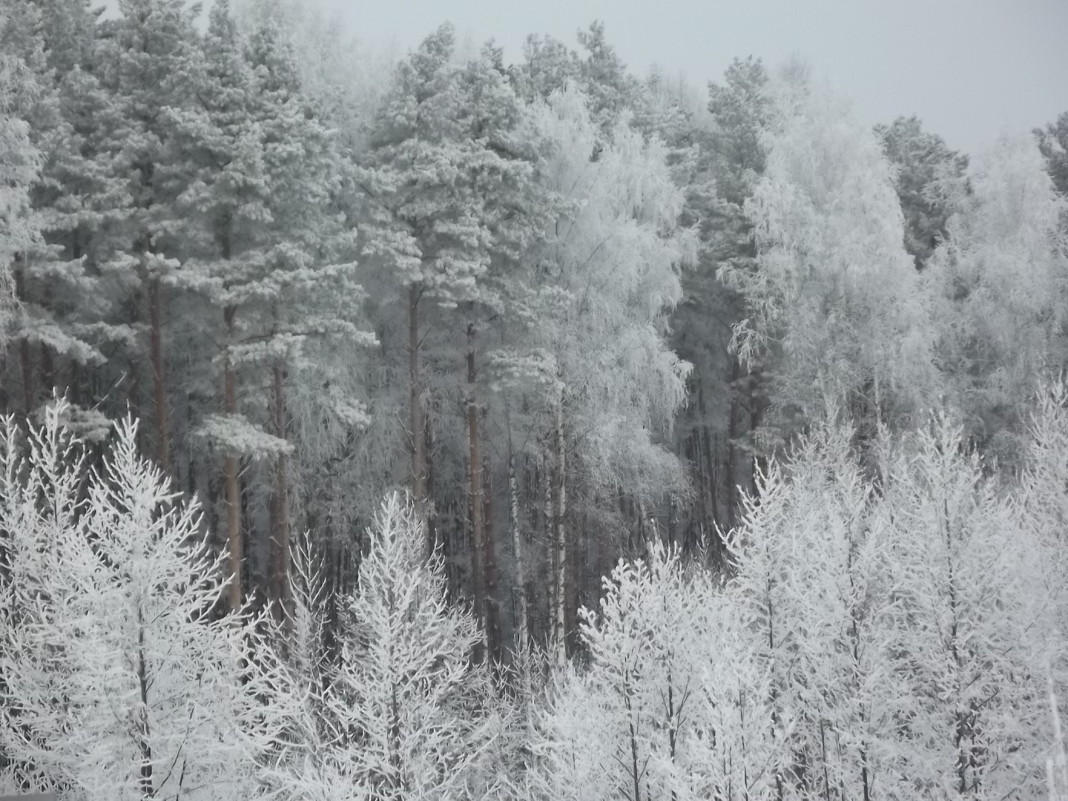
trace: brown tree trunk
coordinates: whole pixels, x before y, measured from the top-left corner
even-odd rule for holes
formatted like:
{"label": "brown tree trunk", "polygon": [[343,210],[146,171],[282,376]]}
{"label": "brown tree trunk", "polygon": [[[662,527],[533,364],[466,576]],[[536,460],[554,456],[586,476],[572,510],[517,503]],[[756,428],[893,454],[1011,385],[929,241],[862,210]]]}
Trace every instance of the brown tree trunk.
{"label": "brown tree trunk", "polygon": [[749,472],[749,492],[756,494],[756,479],[758,471],[765,469],[766,465],[766,459],[760,453],[755,434],[760,424],[760,396],[758,383],[760,379],[760,374],[752,370],[749,377],[749,421],[750,433],[753,440],[753,457]]}
{"label": "brown tree trunk", "polygon": [[409,421],[411,488],[412,495],[421,516],[425,519],[426,513],[426,463],[425,416],[422,402],[422,385],[420,365],[419,303],[422,289],[414,284],[409,288],[408,309],[409,405]]}
{"label": "brown tree trunk", "polygon": [[471,527],[471,557],[473,606],[481,625],[484,652],[489,655],[488,618],[486,614],[487,599],[483,577],[484,528],[481,479],[482,471],[479,431],[479,412],[476,400],[475,333],[473,324],[468,322],[466,364],[467,369],[466,404],[468,447],[469,518]]}
{"label": "brown tree trunk", "polygon": [[[737,444],[738,432],[738,419],[742,411],[740,400],[740,388],[738,384],[739,370],[737,360],[732,360],[731,366],[730,396],[727,441],[727,457],[728,505],[729,509],[727,522],[730,528],[738,524],[741,505],[741,493],[737,473],[738,449]],[[749,482],[748,477],[746,483],[747,488]]]}
{"label": "brown tree trunk", "polygon": [[170,457],[169,420],[165,387],[165,374],[162,339],[162,322],[159,278],[150,281],[148,293],[150,341],[150,359],[153,381],[154,415],[156,439],[156,458],[165,475],[170,475],[171,471]]}
{"label": "brown tree trunk", "polygon": [[526,585],[523,555],[523,545],[519,520],[519,494],[510,433],[509,436],[508,470],[509,516],[513,549],[514,580],[518,593],[518,613],[516,639],[518,648],[523,649],[529,647],[529,617],[526,593]]}
{"label": "brown tree trunk", "polygon": [[498,600],[498,586],[496,554],[496,545],[493,524],[492,502],[493,496],[491,481],[490,462],[488,456],[483,463],[483,509],[482,513],[484,537],[483,542],[483,566],[486,628],[490,657],[499,663],[502,657],[502,649],[500,619]]}
{"label": "brown tree trunk", "polygon": [[[229,603],[231,611],[236,612],[241,608],[243,599],[243,580],[242,576],[244,543],[242,534],[239,475],[239,459],[237,455],[228,453],[224,459],[224,487],[226,511],[226,541],[228,545],[229,562],[232,576],[229,591]],[[229,347],[232,340],[236,308],[231,306],[224,311],[228,342],[224,362],[224,414],[229,416],[237,414],[236,377],[230,356]]]}
{"label": "brown tree trunk", "polygon": [[567,586],[567,553],[564,520],[566,512],[566,458],[563,425],[563,396],[562,391],[555,404],[553,439],[553,458],[551,466],[551,488],[552,508],[551,515],[553,584],[551,620],[552,629],[551,648],[559,665],[566,662],[566,608]]}
{"label": "brown tree trunk", "polygon": [[[276,460],[274,496],[272,506],[273,519],[271,528],[269,584],[272,601],[279,619],[288,619],[288,614],[291,610],[290,563],[291,537],[290,515],[288,493],[288,456],[282,452]],[[273,397],[273,436],[286,440],[286,418],[284,394],[284,371],[281,364],[275,364],[273,371],[272,393]]]}
{"label": "brown tree trunk", "polygon": [[[36,392],[30,342],[24,336],[19,343],[19,355],[23,386],[23,398],[24,414],[28,415],[33,411],[35,404]],[[26,292],[24,271],[23,267],[24,257],[19,253],[15,258],[13,270],[16,296],[21,301],[26,301]]]}

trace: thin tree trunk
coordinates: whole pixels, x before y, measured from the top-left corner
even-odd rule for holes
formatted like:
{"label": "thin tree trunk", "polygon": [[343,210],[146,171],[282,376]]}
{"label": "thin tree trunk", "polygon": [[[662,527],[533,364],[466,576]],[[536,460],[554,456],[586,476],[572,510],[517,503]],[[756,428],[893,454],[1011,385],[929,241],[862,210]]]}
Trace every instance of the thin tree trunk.
{"label": "thin tree trunk", "polygon": [[171,471],[170,456],[169,423],[165,385],[165,371],[163,354],[160,286],[158,278],[150,281],[148,292],[150,340],[150,357],[153,379],[154,417],[156,436],[156,457],[161,469],[168,475]]}
{"label": "thin tree trunk", "polygon": [[149,680],[145,655],[145,641],[143,612],[139,605],[137,609],[138,627],[137,673],[141,705],[138,726],[138,742],[141,760],[140,771],[140,781],[142,796],[146,801],[155,795],[153,772],[148,696]]}
{"label": "thin tree trunk", "polygon": [[749,379],[749,419],[750,433],[753,437],[753,454],[752,464],[749,474],[749,491],[755,495],[757,489],[756,480],[757,472],[765,467],[765,460],[759,453],[755,435],[760,425],[760,416],[758,382],[758,373],[751,373]]}
{"label": "thin tree trunk", "polygon": [[[241,608],[243,597],[243,580],[242,575],[244,547],[241,524],[239,473],[239,457],[234,454],[227,454],[224,459],[224,477],[226,516],[226,538],[232,577],[229,589],[230,610],[236,612]],[[236,308],[231,306],[224,311],[228,342],[224,362],[224,415],[233,415],[237,414],[236,377],[229,350],[229,343],[232,338]]]}
{"label": "thin tree trunk", "polygon": [[489,654],[487,598],[483,576],[484,525],[482,499],[482,467],[479,432],[479,412],[476,400],[475,337],[474,325],[468,322],[466,364],[467,369],[466,406],[468,449],[469,518],[471,527],[471,560],[473,605],[480,620],[484,653]]}
{"label": "thin tree trunk", "polygon": [[[426,518],[426,461],[425,416],[422,404],[422,385],[420,363],[419,303],[421,294],[421,288],[413,284],[409,289],[408,308],[409,407],[410,467],[411,492],[420,516]],[[433,541],[429,548],[433,549]]]}
{"label": "thin tree trunk", "polygon": [[493,495],[489,460],[486,456],[483,463],[483,508],[482,513],[484,537],[483,544],[483,564],[486,630],[490,657],[498,662],[502,659],[502,649],[499,607],[497,602],[498,581],[495,534],[494,536],[492,505]]}
{"label": "thin tree trunk", "polygon": [[[34,408],[36,392],[30,342],[24,337],[19,341],[19,355],[23,386],[23,400],[24,414],[30,415]],[[23,266],[24,258],[21,254],[16,254],[13,271],[16,296],[21,302],[26,300],[26,292],[24,270]]]}
{"label": "thin tree trunk", "polygon": [[517,626],[517,646],[523,650],[529,646],[529,623],[523,555],[523,547],[519,519],[519,496],[510,431],[509,432],[508,473],[509,513],[513,550],[514,576],[515,586],[518,590],[519,604]]}
{"label": "thin tree trunk", "polygon": [[737,456],[738,418],[741,411],[740,404],[738,381],[738,364],[736,359],[732,359],[731,364],[730,395],[727,443],[727,493],[729,510],[727,523],[729,528],[735,526],[738,521],[741,502],[737,472]]}
{"label": "thin tree trunk", "polygon": [[640,783],[642,771],[639,770],[638,761],[638,734],[635,722],[636,717],[633,713],[630,683],[630,674],[629,669],[625,674],[623,680],[623,688],[624,700],[629,726],[629,741],[631,761],[630,767],[633,792],[632,801],[641,801]]}
{"label": "thin tree trunk", "polygon": [[[555,601],[557,590],[555,552],[552,546],[553,538],[553,472],[550,465],[552,444],[550,438],[544,442],[539,460],[539,484],[538,489],[541,494],[541,527],[546,550],[544,560],[547,571],[546,583],[549,589],[544,608],[543,629],[546,635],[546,641],[551,643],[555,630],[554,619]],[[539,614],[542,610],[541,597],[543,593],[539,593],[538,600]]]}
{"label": "thin tree trunk", "polygon": [[566,632],[567,558],[565,525],[566,503],[566,457],[563,424],[563,398],[561,393],[556,402],[553,441],[554,456],[551,467],[552,527],[552,542],[554,574],[553,580],[552,641],[551,647],[559,664],[566,662]]}
{"label": "thin tree trunk", "polygon": [[[282,619],[288,619],[288,614],[291,610],[290,566],[291,533],[288,491],[288,456],[282,452],[276,460],[274,497],[272,507],[273,514],[270,559],[270,586],[276,614]],[[284,394],[284,371],[281,364],[275,364],[273,370],[272,392],[274,409],[273,420],[274,436],[286,440],[286,416]]]}

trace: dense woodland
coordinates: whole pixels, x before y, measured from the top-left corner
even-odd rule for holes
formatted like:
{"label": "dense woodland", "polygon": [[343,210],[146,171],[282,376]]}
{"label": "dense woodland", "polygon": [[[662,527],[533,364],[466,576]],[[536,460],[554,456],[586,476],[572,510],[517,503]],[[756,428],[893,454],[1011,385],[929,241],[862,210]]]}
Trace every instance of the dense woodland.
{"label": "dense woodland", "polygon": [[204,10],[179,0],[125,0],[106,18],[86,0],[0,0],[0,413],[0,792],[56,790],[64,801],[216,799],[624,801],[1068,798],[1058,707],[1068,700],[1068,182],[1068,112],[1042,130],[1002,136],[982,153],[957,153],[913,115],[871,129],[854,118],[848,99],[799,61],[774,67],[743,57],[706,85],[627,70],[598,22],[570,43],[532,34],[515,64],[491,43],[472,47],[443,24],[410,53],[385,56],[287,0],[219,0]]}

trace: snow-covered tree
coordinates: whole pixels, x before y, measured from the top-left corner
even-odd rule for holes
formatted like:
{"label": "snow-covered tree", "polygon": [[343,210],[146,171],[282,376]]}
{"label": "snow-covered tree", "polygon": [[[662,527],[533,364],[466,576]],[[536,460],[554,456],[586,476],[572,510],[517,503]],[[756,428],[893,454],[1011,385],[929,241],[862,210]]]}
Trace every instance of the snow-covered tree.
{"label": "snow-covered tree", "polygon": [[863,479],[849,444],[852,434],[848,427],[828,421],[803,439],[787,463],[774,462],[758,478],[758,496],[746,500],[747,514],[742,526],[731,535],[730,548],[738,570],[730,586],[744,612],[742,626],[754,639],[756,662],[768,670],[766,690],[772,728],[765,736],[774,743],[769,771],[778,791],[814,797],[870,798],[876,787],[894,782],[892,734],[896,709],[893,677],[884,643],[894,617],[894,608],[886,582],[888,543],[885,529],[870,515],[871,489]]}
{"label": "snow-covered tree", "polygon": [[494,545],[484,521],[485,493],[482,484],[486,455],[483,442],[484,388],[479,380],[488,321],[501,315],[509,271],[539,230],[538,187],[532,180],[537,155],[528,136],[527,113],[508,80],[499,52],[488,44],[477,56],[459,61],[453,28],[445,24],[422,42],[421,46],[396,68],[394,83],[377,114],[363,163],[371,217],[364,229],[367,259],[377,266],[387,292],[391,290],[401,299],[406,330],[396,338],[407,343],[407,449],[410,459],[409,482],[416,500],[428,513],[428,438],[447,436],[448,421],[435,422],[431,411],[460,397],[463,431],[450,433],[456,452],[447,467],[465,470],[470,541],[471,591],[492,652],[499,642],[494,586]]}
{"label": "snow-covered tree", "polygon": [[776,87],[777,114],[766,136],[767,161],[765,172],[745,206],[758,249],[757,270],[743,270],[727,263],[720,274],[744,296],[747,316],[735,329],[735,345],[742,362],[771,358],[775,375],[772,401],[789,433],[792,414],[807,420],[819,415],[828,397],[850,412],[866,436],[877,418],[897,423],[921,406],[932,386],[931,345],[926,315],[911,258],[904,247],[903,217],[893,182],[893,173],[873,132],[854,120],[848,102],[823,83],[811,81],[797,65],[783,72]]}
{"label": "snow-covered tree", "polygon": [[695,786],[701,789],[706,797],[755,801],[776,798],[783,785],[776,783],[778,766],[777,740],[783,732],[775,730],[774,695],[769,683],[772,664],[757,657],[762,651],[761,634],[750,626],[749,600],[729,592],[720,591],[708,599],[710,622],[704,647],[708,659],[700,685],[700,708],[694,713],[702,722],[703,737],[692,747],[690,766],[695,776]]}
{"label": "snow-covered tree", "polygon": [[[37,224],[31,213],[30,190],[38,175],[41,155],[31,141],[29,125],[25,118],[26,106],[34,90],[34,79],[27,65],[14,53],[4,53],[0,58],[0,352],[6,348],[16,304],[15,279],[12,268],[14,260],[35,244],[38,235]],[[0,33],[9,24],[0,12]]]}
{"label": "snow-covered tree", "polygon": [[959,408],[970,436],[1004,460],[1017,459],[1021,449],[1017,438],[1026,426],[1027,403],[1042,373],[1059,371],[1068,359],[1064,331],[1064,311],[1068,290],[1068,268],[1062,219],[1068,208],[1068,199],[1057,193],[1036,142],[1028,136],[1004,136],[988,151],[973,159],[967,174],[967,193],[955,182],[948,189],[957,191],[951,200],[956,212],[948,222],[948,237],[932,256],[924,276],[932,298],[932,318],[937,324],[939,361],[945,375],[952,402]]}
{"label": "snow-covered tree", "polygon": [[647,141],[621,121],[607,144],[601,143],[584,96],[571,86],[537,107],[538,124],[547,152],[540,182],[559,201],[547,238],[527,255],[523,279],[526,284],[522,343],[505,355],[519,362],[535,378],[527,394],[542,414],[549,491],[552,579],[552,640],[561,650],[568,627],[566,610],[568,549],[567,492],[580,490],[584,499],[614,497],[621,486],[633,491],[643,505],[665,492],[679,491],[685,482],[678,461],[664,448],[674,414],[684,400],[687,366],[669,349],[666,336],[667,315],[680,296],[679,268],[692,254],[692,239],[677,224],[683,200],[667,166],[665,146],[656,138]]}
{"label": "snow-covered tree", "polygon": [[900,605],[896,632],[888,644],[907,702],[900,711],[899,726],[902,787],[913,793],[954,797],[1001,798],[1019,792],[1023,798],[1041,795],[1044,753],[1050,741],[1047,696],[1048,635],[1056,629],[1051,618],[1055,588],[1047,582],[1052,554],[1023,514],[1001,498],[994,479],[985,476],[978,455],[966,452],[961,427],[940,419],[906,443],[889,462],[885,499],[886,525],[891,530],[893,587]]}
{"label": "snow-covered tree", "polygon": [[265,797],[283,799],[298,797],[321,801],[339,798],[366,799],[367,789],[344,767],[347,738],[328,706],[334,684],[335,664],[327,644],[328,605],[334,602],[325,579],[324,563],[307,534],[293,547],[291,603],[283,609],[283,617],[271,616],[271,650],[264,659],[256,659],[250,665],[268,692],[264,693],[263,721],[280,733],[259,756],[257,778]]}
{"label": "snow-covered tree", "polygon": [[45,408],[44,421],[25,435],[10,417],[4,422],[0,460],[0,691],[0,741],[6,756],[31,777],[85,799],[208,798],[250,797],[253,760],[279,731],[259,725],[260,680],[242,681],[243,663],[250,651],[264,649],[255,619],[234,616],[211,620],[208,615],[225,588],[202,531],[198,505],[179,502],[158,469],[138,455],[136,426],[130,419],[119,425],[97,468],[88,469],[84,447],[64,428],[65,402]]}
{"label": "snow-covered tree", "polygon": [[909,117],[898,117],[889,125],[880,125],[875,129],[888,159],[895,169],[894,183],[900,200],[905,223],[905,247],[914,258],[918,269],[922,269],[947,232],[947,221],[954,210],[950,204],[953,198],[945,193],[945,188],[956,181],[962,182],[968,159],[950,149],[940,136],[923,130],[921,120],[914,115]]}
{"label": "snow-covered tree", "polygon": [[99,274],[100,257],[111,258],[111,246],[99,232],[115,205],[118,185],[104,145],[116,122],[113,103],[102,88],[94,56],[99,44],[96,16],[81,0],[58,0],[42,3],[17,0],[5,6],[11,17],[1,36],[0,48],[24,62],[36,88],[20,102],[35,146],[42,155],[40,173],[31,195],[34,215],[43,235],[35,245],[20,252],[13,272],[21,311],[11,333],[17,344],[17,371],[8,372],[8,386],[21,385],[21,409],[30,415],[42,396],[67,383],[80,384],[68,392],[74,402],[84,404],[90,394],[79,377],[86,368],[105,376],[103,347],[130,339],[130,327],[121,324],[116,302],[124,292]]}
{"label": "snow-covered tree", "polygon": [[[106,117],[110,127],[100,139],[101,160],[117,184],[111,188],[105,231],[109,247],[101,257],[101,269],[113,277],[115,290],[130,334],[127,355],[145,390],[147,413],[157,461],[170,474],[172,468],[171,393],[166,334],[174,278],[181,273],[185,257],[179,235],[180,211],[175,202],[187,176],[183,165],[168,147],[174,129],[165,108],[187,108],[196,102],[190,71],[195,67],[198,51],[195,10],[183,0],[120,0],[119,15],[101,41],[99,75],[108,97]],[[133,399],[140,409],[142,398]]]}
{"label": "snow-covered tree", "polygon": [[[359,324],[363,295],[354,277],[354,237],[335,202],[345,164],[311,101],[303,95],[293,58],[274,22],[268,21],[247,41],[239,32],[224,0],[211,10],[201,61],[189,77],[202,101],[196,108],[171,110],[173,158],[186,162],[185,186],[175,202],[184,213],[181,229],[191,259],[177,282],[219,315],[201,334],[221,342],[221,352],[208,348],[203,358],[221,360],[220,414],[207,415],[197,433],[223,458],[226,517],[224,536],[231,553],[231,569],[237,577],[230,605],[238,607],[247,582],[240,510],[242,459],[267,461],[272,467],[268,585],[272,600],[286,604],[292,479],[289,458],[301,443],[317,459],[368,420],[358,396],[358,349],[375,341]],[[316,397],[289,391],[290,379],[319,388]],[[299,429],[291,423],[292,400],[296,400]],[[350,359],[338,356],[345,347],[353,348]],[[266,393],[252,389],[267,383]]]}
{"label": "snow-covered tree", "polygon": [[740,488],[752,489],[754,455],[763,451],[753,438],[762,421],[765,407],[763,369],[756,362],[743,371],[730,348],[732,325],[745,317],[742,297],[716,276],[721,263],[743,272],[757,269],[751,225],[742,210],[764,168],[765,150],[760,137],[774,109],[766,71],[759,59],[733,60],[720,81],[708,85],[707,118],[692,120],[698,159],[684,186],[686,194],[683,222],[695,226],[698,237],[697,259],[682,270],[683,297],[671,317],[672,345],[679,356],[694,364],[687,384],[688,398],[676,421],[677,450],[692,466],[696,497],[690,521],[682,521],[693,541],[705,536],[715,545],[719,539],[711,536],[717,525],[727,528],[738,522],[741,506]]}
{"label": "snow-covered tree", "polygon": [[360,565],[357,592],[349,599],[341,662],[332,679],[328,713],[336,722],[339,739],[334,746],[339,768],[354,785],[366,787],[367,798],[376,801],[413,801],[462,794],[472,779],[471,770],[486,745],[480,709],[486,678],[470,660],[480,632],[472,615],[449,607],[440,555],[426,556],[424,522],[413,504],[394,494],[388,497],[368,534],[368,549]]}
{"label": "snow-covered tree", "polygon": [[542,724],[536,747],[543,760],[543,781],[548,797],[563,799],[614,799],[699,798],[701,768],[693,754],[704,752],[703,710],[705,670],[713,654],[706,649],[714,640],[707,576],[685,576],[678,554],[658,543],[651,546],[648,559],[622,563],[606,578],[599,612],[581,609],[581,636],[590,653],[589,670],[561,672],[559,689]]}
{"label": "snow-covered tree", "polygon": [[1047,169],[1053,181],[1055,186],[1062,196],[1068,196],[1068,112],[1064,112],[1053,122],[1036,132],[1040,149],[1047,163]]}
{"label": "snow-covered tree", "polygon": [[1050,648],[1047,667],[1054,695],[1062,701],[1068,694],[1068,649],[1064,646],[1068,641],[1068,561],[1064,545],[1068,532],[1068,388],[1063,379],[1052,380],[1040,389],[1030,425],[1026,458],[1013,499],[1017,511],[1029,529],[1028,537],[1041,544],[1045,557],[1037,572],[1030,577],[1034,585],[1043,587],[1047,594],[1050,615],[1044,618],[1048,630],[1037,634],[1047,637]]}

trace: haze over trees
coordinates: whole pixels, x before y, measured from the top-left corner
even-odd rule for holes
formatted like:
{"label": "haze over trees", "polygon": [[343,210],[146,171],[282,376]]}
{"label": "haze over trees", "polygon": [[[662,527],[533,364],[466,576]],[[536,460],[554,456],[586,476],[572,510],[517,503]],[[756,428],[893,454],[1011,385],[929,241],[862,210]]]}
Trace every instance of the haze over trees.
{"label": "haze over trees", "polygon": [[1068,363],[1068,118],[959,154],[913,115],[868,129],[838,90],[797,61],[780,67],[741,57],[707,85],[630,72],[597,22],[568,43],[533,34],[514,64],[493,44],[465,46],[446,22],[408,53],[384,60],[293,1],[217,0],[202,14],[182,0],[125,0],[105,19],[85,0],[0,0],[0,794],[51,789],[65,799],[506,799],[541,800],[1036,799],[1057,791],[1058,714],[1068,695],[1068,395],[1062,374]]}

